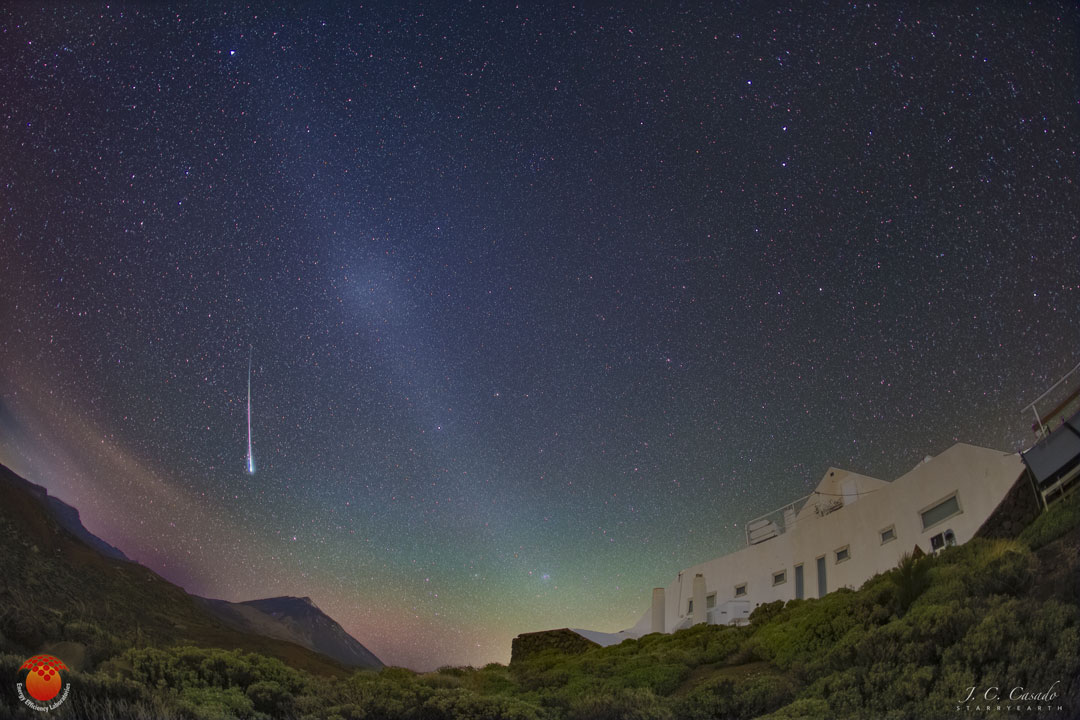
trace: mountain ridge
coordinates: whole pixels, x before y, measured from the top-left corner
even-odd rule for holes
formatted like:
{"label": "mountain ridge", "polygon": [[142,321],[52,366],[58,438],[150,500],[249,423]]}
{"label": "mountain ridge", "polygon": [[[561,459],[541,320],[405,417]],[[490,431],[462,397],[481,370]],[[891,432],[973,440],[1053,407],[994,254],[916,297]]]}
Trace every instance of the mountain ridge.
{"label": "mountain ridge", "polygon": [[[27,652],[39,652],[44,645],[65,640],[87,646],[91,666],[95,655],[109,654],[106,648],[189,645],[238,649],[265,654],[316,674],[340,676],[360,662],[346,663],[311,648],[301,631],[275,619],[282,629],[273,634],[262,634],[226,622],[205,605],[205,600],[190,594],[125,555],[81,526],[77,509],[50,496],[45,488],[27,480],[0,464],[0,575],[11,580],[0,585],[0,634],[6,644]],[[311,603],[305,603],[324,618],[316,627],[341,627]],[[352,660],[363,656],[354,649]]]}
{"label": "mountain ridge", "polygon": [[378,657],[342,628],[340,624],[320,609],[310,597],[281,596],[236,602],[206,598],[198,599],[222,621],[238,630],[257,633],[298,644],[309,649],[329,656],[350,667],[377,669],[385,666]]}

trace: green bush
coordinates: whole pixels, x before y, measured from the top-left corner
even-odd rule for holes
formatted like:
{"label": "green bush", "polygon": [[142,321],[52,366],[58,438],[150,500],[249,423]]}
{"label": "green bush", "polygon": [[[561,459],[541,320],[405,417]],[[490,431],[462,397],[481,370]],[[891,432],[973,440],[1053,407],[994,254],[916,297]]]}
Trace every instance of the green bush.
{"label": "green bush", "polygon": [[735,689],[734,700],[736,717],[756,717],[776,709],[792,701],[798,689],[796,683],[790,676],[769,672],[752,675],[739,683]]}
{"label": "green bush", "polygon": [[641,688],[626,688],[614,691],[591,693],[579,699],[572,704],[567,715],[568,720],[671,720],[673,714],[657,696],[649,690]]}
{"label": "green bush", "polygon": [[201,688],[186,688],[179,694],[178,707],[181,712],[196,720],[228,720],[253,718],[255,714],[253,702],[238,688],[203,687]]}
{"label": "green bush", "polygon": [[734,627],[722,627],[720,632],[710,634],[707,638],[707,642],[699,658],[700,663],[707,664],[720,662],[729,658],[738,648],[744,634]]}
{"label": "green bush", "polygon": [[780,613],[785,608],[785,603],[781,599],[773,602],[759,605],[752,611],[749,617],[749,622],[752,627],[758,627],[765,624]]}
{"label": "green bush", "polygon": [[673,706],[674,715],[681,720],[712,720],[716,718],[735,717],[736,702],[735,697],[735,681],[728,676],[703,683],[686,695],[676,701]]}
{"label": "green bush", "polygon": [[454,689],[462,687],[463,683],[462,676],[438,672],[420,675],[416,678],[416,682],[431,688],[444,689]]}
{"label": "green bush", "polygon": [[826,701],[819,698],[800,698],[772,713],[757,720],[805,720],[809,718],[820,718],[843,717],[834,713]]}
{"label": "green bush", "polygon": [[[1076,605],[1065,604],[1053,599],[1040,603],[1025,599],[998,597],[962,639],[945,652],[943,660],[951,675],[972,681],[967,686],[998,685],[1003,682],[1026,687],[1049,687],[1056,679],[1080,677],[1080,612]],[[943,694],[955,693],[955,687],[941,688]]]}
{"label": "green bush", "polygon": [[791,668],[794,663],[811,664],[860,621],[855,612],[857,606],[855,592],[839,590],[819,599],[810,600],[790,609],[786,608],[764,625],[756,629],[749,641],[749,648],[760,657],[768,660],[785,669]]}
{"label": "green bush", "polygon": [[673,692],[689,674],[691,668],[686,664],[666,663],[653,663],[646,660],[642,665],[626,671],[620,672],[615,679],[618,684],[624,687],[646,688],[657,695],[667,695]]}
{"label": "green bush", "polygon": [[914,601],[925,591],[929,584],[929,575],[932,559],[928,557],[916,557],[909,553],[904,553],[895,570],[888,574],[895,588],[892,600],[895,609],[898,614],[904,614]]}
{"label": "green bush", "polygon": [[284,717],[290,715],[293,710],[293,699],[291,694],[277,682],[264,680],[250,684],[245,693],[253,704],[255,710],[276,717]]}
{"label": "green bush", "polygon": [[1008,540],[998,540],[977,543],[976,548],[981,551],[973,589],[976,594],[992,595],[997,594],[1019,595],[1026,591],[1035,573],[1037,561],[1030,549],[1020,542]]}
{"label": "green bush", "polygon": [[1080,525],[1080,493],[1074,489],[1070,494],[1056,502],[1043,512],[1026,528],[1020,533],[1018,540],[1034,550],[1038,549],[1058,538]]}
{"label": "green bush", "polygon": [[421,703],[412,672],[398,668],[386,668],[378,673],[366,672],[356,672],[344,681],[336,683],[334,697],[335,709],[346,718],[351,717],[343,709],[352,704],[363,711],[355,717],[396,718],[405,717],[408,711],[417,707]]}
{"label": "green bush", "polygon": [[457,688],[457,690],[440,690],[425,700],[419,711],[419,719],[424,720],[541,720],[542,714],[536,707],[516,699],[503,697],[484,697]]}

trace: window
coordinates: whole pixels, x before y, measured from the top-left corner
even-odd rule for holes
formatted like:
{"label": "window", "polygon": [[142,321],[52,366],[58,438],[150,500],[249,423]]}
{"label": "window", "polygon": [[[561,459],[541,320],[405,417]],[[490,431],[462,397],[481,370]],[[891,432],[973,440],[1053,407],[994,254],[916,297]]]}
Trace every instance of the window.
{"label": "window", "polygon": [[880,531],[881,544],[887,543],[896,539],[896,534],[894,526],[890,526]]}
{"label": "window", "polygon": [[845,546],[835,551],[835,562],[838,563],[848,560],[850,556],[849,546]]}
{"label": "window", "polygon": [[962,511],[959,505],[957,496],[954,492],[952,495],[921,511],[923,529],[926,530],[958,514]]}
{"label": "window", "polygon": [[687,613],[692,615],[693,611],[693,601],[692,599],[688,601],[688,608]]}
{"label": "window", "polygon": [[745,583],[735,586],[735,597],[741,597],[746,595],[747,591],[747,587],[746,583]]}
{"label": "window", "polygon": [[955,546],[957,543],[955,535],[951,529],[947,529],[943,533],[939,533],[931,537],[931,550],[935,552],[945,547]]}
{"label": "window", "polygon": [[706,609],[713,609],[716,604],[716,592],[706,595]]}
{"label": "window", "polygon": [[773,573],[773,584],[774,586],[782,584],[786,582],[786,571],[783,570],[778,572]]}

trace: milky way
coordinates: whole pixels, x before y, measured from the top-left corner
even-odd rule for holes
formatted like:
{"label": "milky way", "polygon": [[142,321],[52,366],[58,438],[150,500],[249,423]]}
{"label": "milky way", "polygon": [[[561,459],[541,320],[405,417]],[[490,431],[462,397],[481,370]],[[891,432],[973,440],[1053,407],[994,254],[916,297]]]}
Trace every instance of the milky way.
{"label": "milky way", "polygon": [[[1078,11],[1075,3],[793,4],[754,2],[625,9],[600,5],[318,4],[287,10],[82,4],[6,4],[0,11],[0,268],[0,461],[78,507],[90,530],[191,592],[234,600],[280,595],[310,596],[385,661],[417,667],[507,661],[514,634],[562,626],[612,631],[631,625],[679,569],[738,547],[746,520],[806,493],[830,464],[889,479],[959,440],[1012,451],[1031,438],[1022,407],[1079,359]],[[256,373],[258,475],[239,467],[246,411],[244,361],[254,336],[261,348]]]}

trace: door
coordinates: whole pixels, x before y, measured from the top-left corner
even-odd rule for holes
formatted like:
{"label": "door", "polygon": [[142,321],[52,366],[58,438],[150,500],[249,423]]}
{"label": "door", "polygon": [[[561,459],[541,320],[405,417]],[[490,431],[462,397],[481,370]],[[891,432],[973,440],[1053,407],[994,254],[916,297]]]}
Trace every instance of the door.
{"label": "door", "polygon": [[818,597],[823,597],[827,592],[826,565],[825,558],[824,556],[817,558]]}
{"label": "door", "polygon": [[796,599],[804,599],[804,575],[803,564],[795,565],[795,595]]}

